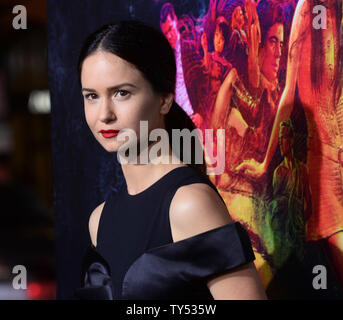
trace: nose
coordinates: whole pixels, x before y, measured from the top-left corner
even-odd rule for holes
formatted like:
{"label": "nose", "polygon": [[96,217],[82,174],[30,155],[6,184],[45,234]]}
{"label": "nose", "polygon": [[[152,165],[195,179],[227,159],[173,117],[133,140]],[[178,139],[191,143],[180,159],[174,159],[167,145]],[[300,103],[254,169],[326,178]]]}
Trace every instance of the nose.
{"label": "nose", "polygon": [[114,110],[114,106],[111,100],[109,99],[104,99],[102,103],[101,104],[100,109],[99,120],[104,123],[109,123],[115,120],[116,118],[116,116]]}
{"label": "nose", "polygon": [[281,44],[278,44],[275,48],[275,55],[274,53],[275,58],[280,58],[282,53],[282,49]]}

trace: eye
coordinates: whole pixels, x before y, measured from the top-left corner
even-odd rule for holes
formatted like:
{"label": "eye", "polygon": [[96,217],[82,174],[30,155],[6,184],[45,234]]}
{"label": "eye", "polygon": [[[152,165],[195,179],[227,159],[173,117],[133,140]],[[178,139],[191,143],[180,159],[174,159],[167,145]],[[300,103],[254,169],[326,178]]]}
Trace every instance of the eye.
{"label": "eye", "polygon": [[94,93],[91,93],[87,94],[84,96],[86,100],[92,101],[96,99],[98,96]]}
{"label": "eye", "polygon": [[119,90],[118,91],[117,90],[115,94],[116,98],[117,96],[121,98],[123,98],[127,97],[130,93],[129,91],[125,90]]}

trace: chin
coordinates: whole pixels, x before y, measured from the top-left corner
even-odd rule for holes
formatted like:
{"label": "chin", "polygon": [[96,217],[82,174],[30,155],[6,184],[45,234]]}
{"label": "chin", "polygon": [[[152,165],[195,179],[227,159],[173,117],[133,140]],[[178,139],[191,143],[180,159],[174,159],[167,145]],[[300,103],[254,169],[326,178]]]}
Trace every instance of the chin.
{"label": "chin", "polygon": [[99,141],[99,142],[101,145],[105,150],[106,151],[110,153],[117,152],[120,146],[119,145],[117,142],[109,142],[111,141],[105,142]]}
{"label": "chin", "polygon": [[104,150],[110,153],[114,153],[118,151],[118,148],[114,147],[104,146],[103,144],[103,148],[106,149]]}

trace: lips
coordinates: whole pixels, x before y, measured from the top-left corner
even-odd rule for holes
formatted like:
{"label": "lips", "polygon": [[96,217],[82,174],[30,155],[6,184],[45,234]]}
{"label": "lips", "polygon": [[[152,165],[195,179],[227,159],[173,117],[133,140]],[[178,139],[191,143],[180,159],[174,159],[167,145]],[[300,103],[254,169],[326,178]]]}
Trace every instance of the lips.
{"label": "lips", "polygon": [[119,133],[120,130],[100,130],[99,132],[101,133],[104,138],[109,138],[116,137]]}

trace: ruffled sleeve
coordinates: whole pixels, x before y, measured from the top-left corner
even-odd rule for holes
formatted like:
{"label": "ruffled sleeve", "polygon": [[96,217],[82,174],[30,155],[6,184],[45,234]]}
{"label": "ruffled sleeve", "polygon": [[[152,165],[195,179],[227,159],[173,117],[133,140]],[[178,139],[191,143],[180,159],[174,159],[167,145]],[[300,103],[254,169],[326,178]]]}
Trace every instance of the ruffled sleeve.
{"label": "ruffled sleeve", "polygon": [[238,267],[254,260],[255,258],[249,237],[246,231],[239,222],[235,222],[205,232],[183,240],[154,248],[147,251],[140,256],[130,267],[127,271],[123,280],[122,295],[122,299],[156,299],[160,300],[167,299],[205,299],[212,298],[204,280],[207,277],[227,271]]}

